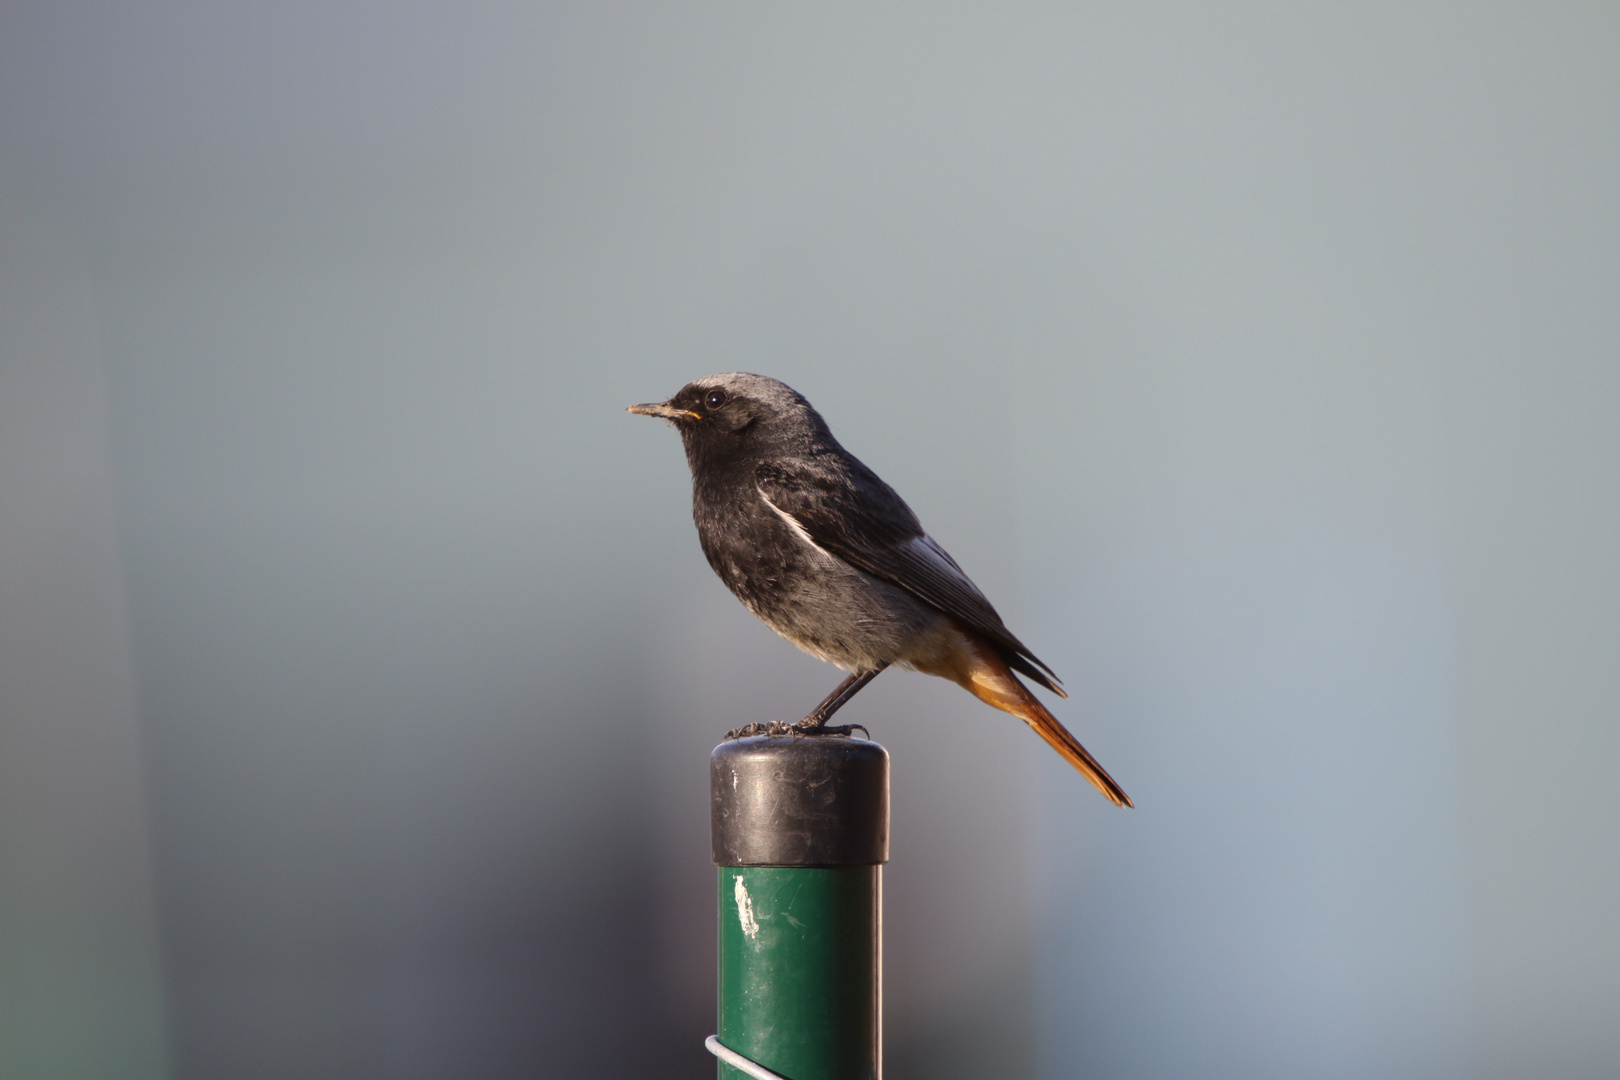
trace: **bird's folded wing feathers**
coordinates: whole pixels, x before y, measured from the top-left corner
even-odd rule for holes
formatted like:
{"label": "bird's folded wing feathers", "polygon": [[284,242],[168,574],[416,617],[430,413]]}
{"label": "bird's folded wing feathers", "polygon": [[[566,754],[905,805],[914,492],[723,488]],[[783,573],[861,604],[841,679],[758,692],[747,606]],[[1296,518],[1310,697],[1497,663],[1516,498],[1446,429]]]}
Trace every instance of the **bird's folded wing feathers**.
{"label": "bird's folded wing feathers", "polygon": [[1061,695],[1051,671],[1008,630],[993,607],[952,558],[924,532],[910,508],[878,477],[863,466],[853,471],[825,467],[812,460],[777,461],[761,463],[754,472],[758,490],[769,506],[808,541],[861,570],[901,588],[988,639],[1006,653],[1009,664]]}

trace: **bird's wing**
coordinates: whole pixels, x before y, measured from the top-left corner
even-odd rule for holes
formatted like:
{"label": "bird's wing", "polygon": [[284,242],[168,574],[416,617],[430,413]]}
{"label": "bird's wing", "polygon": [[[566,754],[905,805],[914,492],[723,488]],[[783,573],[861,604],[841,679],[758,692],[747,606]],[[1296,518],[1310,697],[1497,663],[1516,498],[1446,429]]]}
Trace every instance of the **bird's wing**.
{"label": "bird's wing", "polygon": [[829,467],[813,459],[795,458],[761,463],[754,472],[757,488],[765,503],[805,540],[866,573],[901,588],[988,639],[1003,653],[1009,665],[1059,694],[1063,694],[1049,668],[1030,652],[1007,628],[989,601],[942,547],[923,531],[915,515],[892,489],[863,465]]}

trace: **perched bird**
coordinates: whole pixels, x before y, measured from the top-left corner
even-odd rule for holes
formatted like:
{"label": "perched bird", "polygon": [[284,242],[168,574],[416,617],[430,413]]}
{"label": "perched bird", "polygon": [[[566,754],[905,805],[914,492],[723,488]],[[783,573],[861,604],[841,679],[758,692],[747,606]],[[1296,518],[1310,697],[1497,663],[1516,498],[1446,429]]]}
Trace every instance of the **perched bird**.
{"label": "perched bird", "polygon": [[693,512],[702,548],[713,570],[752,613],[799,648],[852,673],[798,724],[753,725],[734,733],[849,734],[850,727],[828,727],[826,721],[869,681],[892,664],[951,679],[988,704],[1022,719],[1117,806],[1133,805],[1119,785],[1017,677],[1019,673],[1062,697],[1067,697],[1050,669],[1010,632],[990,603],[945,550],[923,531],[915,514],[886,483],[839,444],[818,412],[799,394],[778,380],[747,373],[725,373],[694,380],[665,402],[630,405],[629,412],[665,418],[679,430],[693,478]]}

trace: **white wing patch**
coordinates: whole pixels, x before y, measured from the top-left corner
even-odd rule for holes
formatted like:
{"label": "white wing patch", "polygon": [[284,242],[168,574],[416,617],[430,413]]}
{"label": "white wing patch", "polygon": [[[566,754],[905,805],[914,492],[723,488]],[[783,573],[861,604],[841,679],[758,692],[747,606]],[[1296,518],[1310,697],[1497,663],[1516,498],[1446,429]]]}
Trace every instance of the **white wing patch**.
{"label": "white wing patch", "polygon": [[780,517],[803,542],[830,558],[836,558],[832,554],[815,542],[805,528],[794,517],[777,506],[769,497],[761,486],[756,483],[756,489],[767,506]]}

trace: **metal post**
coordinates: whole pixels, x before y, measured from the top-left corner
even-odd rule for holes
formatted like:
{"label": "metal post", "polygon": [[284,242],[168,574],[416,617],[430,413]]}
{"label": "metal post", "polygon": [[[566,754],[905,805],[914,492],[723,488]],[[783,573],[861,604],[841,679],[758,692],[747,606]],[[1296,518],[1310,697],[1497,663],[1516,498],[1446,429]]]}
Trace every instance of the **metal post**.
{"label": "metal post", "polygon": [[[758,737],[725,742],[710,756],[713,858],[719,869],[719,1042],[790,1080],[877,1080],[881,1075],[881,865],[888,857],[888,754],[879,744],[852,737]],[[746,1073],[721,1062],[720,1080],[745,1080]]]}

